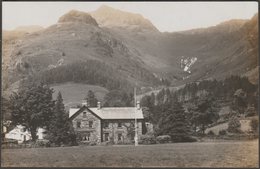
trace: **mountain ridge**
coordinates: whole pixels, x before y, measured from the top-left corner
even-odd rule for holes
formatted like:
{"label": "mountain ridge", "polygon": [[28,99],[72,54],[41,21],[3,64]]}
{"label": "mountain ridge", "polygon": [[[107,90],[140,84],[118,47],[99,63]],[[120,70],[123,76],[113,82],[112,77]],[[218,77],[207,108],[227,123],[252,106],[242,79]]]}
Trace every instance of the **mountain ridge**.
{"label": "mountain ridge", "polygon": [[[17,82],[30,74],[37,74],[37,72],[43,72],[63,66],[66,71],[66,65],[70,65],[76,62],[82,62],[90,60],[95,60],[102,63],[106,63],[108,67],[118,70],[120,76],[125,77],[129,83],[136,81],[139,87],[158,87],[160,79],[167,79],[171,82],[171,86],[178,86],[189,82],[212,78],[224,78],[233,74],[252,76],[258,75],[258,71],[254,71],[257,65],[257,39],[258,35],[257,26],[258,20],[256,15],[248,21],[233,20],[236,26],[231,24],[231,29],[222,25],[231,23],[228,21],[216,26],[201,29],[198,33],[191,33],[195,30],[168,33],[160,32],[152,26],[148,24],[148,30],[142,28],[138,29],[132,27],[129,29],[121,29],[117,26],[105,26],[93,16],[92,12],[89,13],[73,10],[61,16],[57,23],[50,26],[40,31],[9,39],[4,39],[3,47],[4,51],[3,56],[3,80],[7,89],[12,84]],[[181,65],[183,60],[189,60],[196,57],[196,61],[189,67],[189,71],[185,71]],[[140,22],[133,22],[135,25]],[[136,16],[140,18],[141,14]],[[4,31],[3,38],[6,35]]]}

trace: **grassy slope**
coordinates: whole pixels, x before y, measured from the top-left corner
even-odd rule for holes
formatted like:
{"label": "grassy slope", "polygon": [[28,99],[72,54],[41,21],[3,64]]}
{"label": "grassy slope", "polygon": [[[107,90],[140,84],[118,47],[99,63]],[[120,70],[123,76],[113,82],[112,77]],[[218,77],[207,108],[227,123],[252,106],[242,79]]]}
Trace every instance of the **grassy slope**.
{"label": "grassy slope", "polygon": [[82,99],[86,96],[89,90],[92,90],[95,94],[97,98],[99,101],[103,101],[103,99],[108,90],[102,87],[91,85],[75,83],[69,82],[71,83],[59,84],[51,86],[54,90],[53,98],[56,98],[57,96],[58,91],[60,91],[63,97],[64,103],[66,107],[67,108],[74,105],[80,104],[82,103]]}
{"label": "grassy slope", "polygon": [[185,143],[168,144],[154,145],[150,145],[134,147],[133,145],[119,146],[89,146],[49,148],[16,149],[2,149],[1,165],[5,167],[9,166],[16,167],[71,167],[149,167],[153,166],[170,167],[258,167],[258,140],[253,141],[211,142]]}

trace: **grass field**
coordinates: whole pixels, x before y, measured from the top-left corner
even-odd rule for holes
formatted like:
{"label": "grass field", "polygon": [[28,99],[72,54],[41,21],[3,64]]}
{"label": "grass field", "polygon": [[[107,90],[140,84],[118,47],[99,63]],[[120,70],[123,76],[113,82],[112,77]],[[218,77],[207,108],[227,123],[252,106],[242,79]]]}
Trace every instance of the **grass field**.
{"label": "grass field", "polygon": [[64,103],[67,108],[73,106],[78,105],[76,104],[81,104],[83,99],[85,98],[89,90],[92,90],[99,101],[103,101],[104,96],[108,93],[108,90],[102,87],[93,85],[84,84],[69,82],[64,84],[59,84],[51,86],[54,90],[53,98],[56,99],[58,92],[59,91],[60,91],[63,97],[63,99]]}
{"label": "grass field", "polygon": [[113,146],[81,146],[69,147],[47,148],[21,149],[2,149],[1,163],[2,167],[80,167],[153,167],[200,167],[258,167],[258,140],[254,140],[252,141],[238,141],[232,142],[228,141],[224,142],[208,142],[186,143],[165,144],[155,145],[139,145],[137,148],[131,145]]}

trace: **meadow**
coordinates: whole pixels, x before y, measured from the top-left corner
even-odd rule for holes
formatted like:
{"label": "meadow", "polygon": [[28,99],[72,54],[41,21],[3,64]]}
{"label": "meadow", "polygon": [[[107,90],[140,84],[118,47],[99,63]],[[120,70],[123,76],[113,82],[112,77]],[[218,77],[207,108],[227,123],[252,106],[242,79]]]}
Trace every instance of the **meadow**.
{"label": "meadow", "polygon": [[68,147],[46,148],[7,149],[2,149],[1,158],[1,166],[4,167],[258,167],[258,140],[254,140],[250,141],[227,141],[207,142],[185,143],[158,144],[154,145],[140,145],[136,147],[132,145],[96,146],[80,146]]}

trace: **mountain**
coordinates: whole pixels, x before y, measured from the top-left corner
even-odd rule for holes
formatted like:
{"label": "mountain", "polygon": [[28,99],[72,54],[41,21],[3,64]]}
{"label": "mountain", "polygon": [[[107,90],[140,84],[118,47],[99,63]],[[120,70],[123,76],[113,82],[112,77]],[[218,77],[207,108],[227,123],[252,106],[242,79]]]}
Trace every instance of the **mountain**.
{"label": "mountain", "polygon": [[123,11],[115,9],[105,5],[102,5],[100,8],[95,11],[90,13],[97,21],[101,27],[116,28],[131,30],[135,30],[154,31],[158,31],[158,29],[147,19],[146,19],[141,15]]}
{"label": "mountain", "polygon": [[23,34],[14,38],[7,37],[7,32],[3,31],[3,80],[3,88],[5,91],[11,89],[12,84],[17,85],[21,79],[33,74],[51,84],[56,83],[62,84],[68,82],[81,83],[95,85],[104,87],[109,90],[117,88],[132,90],[133,86],[152,88],[160,88],[162,79],[167,79],[171,82],[171,86],[179,86],[188,82],[197,81],[214,78],[221,79],[231,75],[235,75],[248,76],[253,82],[257,83],[258,75],[257,65],[258,47],[258,13],[251,20],[230,20],[211,27],[170,33],[169,32],[161,33],[151,22],[140,15],[122,11],[106,6],[102,6],[95,11],[88,13],[81,11],[72,10],[60,17],[57,23],[48,27],[35,32]]}
{"label": "mountain", "polygon": [[31,25],[27,26],[20,26],[14,29],[14,31],[17,31],[31,33],[35,32],[45,29],[41,26],[35,25]]}
{"label": "mountain", "polygon": [[[99,68],[101,72],[113,72],[117,78],[124,78],[130,84],[138,83],[136,85],[143,86],[158,83],[158,79],[149,71],[146,68],[144,64],[136,55],[134,49],[125,45],[123,41],[113,36],[110,32],[99,27],[96,21],[87,13],[73,10],[62,16],[57,23],[39,32],[28,34],[17,41],[13,41],[14,47],[10,53],[6,52],[4,58],[12,58],[5,62],[4,72],[3,76],[7,82],[13,83],[24,78],[29,74],[36,74],[51,70],[49,69],[58,69],[57,66],[62,66],[63,70],[68,66],[69,67],[76,62],[82,62],[90,60],[96,60],[96,62],[104,63],[102,67]],[[107,83],[112,83],[108,81]]]}
{"label": "mountain", "polygon": [[71,10],[71,11],[59,18],[58,23],[67,23],[71,22],[73,23],[77,22],[81,23],[90,24],[95,26],[99,26],[98,25],[95,19],[93,18],[88,14],[87,13],[75,10]]}

